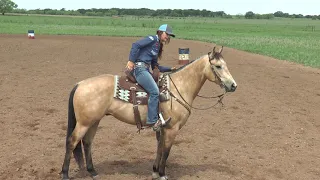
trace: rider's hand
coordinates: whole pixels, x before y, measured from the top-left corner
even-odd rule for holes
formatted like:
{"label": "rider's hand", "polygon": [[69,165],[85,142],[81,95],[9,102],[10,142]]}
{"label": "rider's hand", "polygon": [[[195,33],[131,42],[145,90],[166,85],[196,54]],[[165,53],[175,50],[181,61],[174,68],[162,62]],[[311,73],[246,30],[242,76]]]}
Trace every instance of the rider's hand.
{"label": "rider's hand", "polygon": [[171,71],[173,71],[177,69],[176,67],[171,67]]}
{"label": "rider's hand", "polygon": [[127,66],[126,64],[126,68],[130,69],[128,70],[133,70],[135,64],[131,61],[128,61]]}

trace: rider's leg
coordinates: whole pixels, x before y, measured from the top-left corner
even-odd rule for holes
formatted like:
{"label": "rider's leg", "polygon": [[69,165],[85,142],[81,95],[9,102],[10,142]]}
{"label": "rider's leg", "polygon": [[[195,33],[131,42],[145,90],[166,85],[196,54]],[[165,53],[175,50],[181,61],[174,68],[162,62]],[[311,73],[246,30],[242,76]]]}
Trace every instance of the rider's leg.
{"label": "rider's leg", "polygon": [[149,71],[145,68],[140,68],[140,67],[135,69],[135,76],[138,83],[139,84],[145,89],[149,96],[148,103],[148,110],[147,125],[152,125],[156,123],[159,118],[158,117],[158,113],[159,95],[159,91],[158,87]]}

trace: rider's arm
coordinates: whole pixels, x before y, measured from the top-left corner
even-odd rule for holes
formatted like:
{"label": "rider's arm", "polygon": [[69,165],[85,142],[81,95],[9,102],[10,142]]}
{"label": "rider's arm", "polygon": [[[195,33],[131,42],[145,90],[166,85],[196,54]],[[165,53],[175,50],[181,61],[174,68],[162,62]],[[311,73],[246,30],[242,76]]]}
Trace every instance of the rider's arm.
{"label": "rider's arm", "polygon": [[161,72],[167,72],[172,71],[172,68],[164,66],[160,66],[157,61],[157,59],[153,59],[151,64],[152,68],[153,69],[157,67],[160,71]]}
{"label": "rider's arm", "polygon": [[173,68],[162,66],[159,65],[158,67],[161,73],[162,72],[170,72],[172,69]]}

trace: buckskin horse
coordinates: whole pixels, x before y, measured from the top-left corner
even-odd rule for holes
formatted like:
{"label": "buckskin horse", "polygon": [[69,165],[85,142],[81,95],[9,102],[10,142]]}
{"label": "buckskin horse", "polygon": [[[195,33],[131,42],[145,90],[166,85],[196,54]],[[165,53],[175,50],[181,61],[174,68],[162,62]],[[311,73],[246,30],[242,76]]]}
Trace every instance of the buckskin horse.
{"label": "buckskin horse", "polygon": [[[84,151],[87,170],[94,180],[99,177],[94,168],[92,158],[91,146],[100,121],[103,117],[110,115],[123,122],[138,126],[139,130],[145,125],[147,114],[147,104],[142,102],[147,100],[146,93],[140,92],[136,92],[138,87],[133,87],[121,89],[120,82],[123,77],[109,74],[105,74],[87,79],[77,83],[70,93],[68,109],[68,124],[66,142],[66,151],[61,173],[63,180],[70,179],[68,174],[71,155],[73,154],[80,169],[84,169],[84,162],[82,150],[82,144]],[[224,88],[226,93],[236,91],[237,85],[229,71],[221,53],[223,48],[218,49],[215,46],[212,51],[170,73],[162,74],[161,79],[165,79],[165,89],[160,91],[165,94],[163,100],[160,100],[160,108],[165,118],[171,117],[171,120],[166,127],[163,127],[160,132],[156,132],[157,146],[157,153],[153,168],[152,178],[155,180],[167,180],[168,178],[165,173],[166,162],[176,135],[186,122],[191,113],[192,103],[206,80],[214,82]],[[136,122],[135,109],[133,107],[139,107],[138,115],[140,119],[140,125]],[[133,94],[137,94],[135,99],[129,97]],[[139,100],[139,96],[144,96],[144,100]],[[134,93],[130,90],[135,90]]]}

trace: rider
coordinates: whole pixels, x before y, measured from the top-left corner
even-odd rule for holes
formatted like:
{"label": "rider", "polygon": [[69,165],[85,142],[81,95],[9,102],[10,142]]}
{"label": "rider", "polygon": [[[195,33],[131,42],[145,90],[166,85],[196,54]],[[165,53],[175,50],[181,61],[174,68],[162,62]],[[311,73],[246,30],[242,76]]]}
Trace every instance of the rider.
{"label": "rider", "polygon": [[163,43],[168,44],[170,41],[170,36],[175,37],[172,31],[172,28],[167,24],[162,24],[158,29],[155,35],[151,35],[141,39],[133,43],[132,46],[129,57],[129,60],[126,67],[130,70],[134,70],[133,73],[139,85],[143,87],[149,95],[148,104],[148,113],[146,125],[153,128],[154,131],[158,131],[166,124],[162,124],[158,116],[159,96],[159,91],[158,87],[151,74],[149,70],[151,65],[152,70],[158,68],[160,72],[166,72],[171,71],[175,69],[175,67],[171,68],[158,65],[158,59],[161,59],[162,55],[163,47]]}

